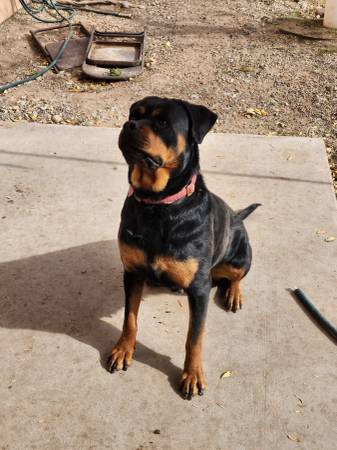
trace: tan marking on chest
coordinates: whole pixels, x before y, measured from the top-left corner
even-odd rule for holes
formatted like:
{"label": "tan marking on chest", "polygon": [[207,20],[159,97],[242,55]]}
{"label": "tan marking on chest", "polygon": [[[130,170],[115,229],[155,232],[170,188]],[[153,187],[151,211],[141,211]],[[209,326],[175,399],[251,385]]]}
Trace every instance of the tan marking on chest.
{"label": "tan marking on chest", "polygon": [[193,280],[198,269],[199,264],[197,260],[193,258],[189,258],[183,261],[179,261],[169,257],[160,256],[156,258],[153,264],[153,269],[162,271],[175,283],[180,287],[186,288],[190,285]]}
{"label": "tan marking on chest", "polygon": [[132,271],[133,269],[146,267],[147,263],[147,258],[145,253],[140,249],[136,247],[127,245],[119,240],[119,248],[122,261],[124,267],[126,271]]}

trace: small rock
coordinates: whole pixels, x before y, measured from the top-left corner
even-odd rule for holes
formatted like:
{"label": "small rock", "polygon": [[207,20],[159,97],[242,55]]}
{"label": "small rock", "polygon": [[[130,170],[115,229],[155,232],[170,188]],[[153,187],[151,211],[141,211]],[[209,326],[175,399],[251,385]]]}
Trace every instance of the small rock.
{"label": "small rock", "polygon": [[61,123],[63,119],[62,118],[60,115],[53,115],[52,117],[52,121],[57,124]]}
{"label": "small rock", "polygon": [[159,429],[155,429],[153,432],[153,434],[160,434],[161,433]]}
{"label": "small rock", "polygon": [[335,241],[336,239],[337,238],[333,236],[329,236],[324,239],[324,241],[328,243],[331,242]]}

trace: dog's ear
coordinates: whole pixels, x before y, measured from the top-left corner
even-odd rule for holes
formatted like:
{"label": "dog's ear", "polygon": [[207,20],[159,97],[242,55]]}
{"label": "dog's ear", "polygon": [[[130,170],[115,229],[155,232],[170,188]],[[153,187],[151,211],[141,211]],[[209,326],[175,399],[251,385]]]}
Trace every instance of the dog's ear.
{"label": "dog's ear", "polygon": [[191,132],[194,139],[199,145],[202,142],[205,136],[211,129],[214,125],[216,121],[218,116],[213,112],[205,106],[192,104],[183,100],[183,105],[190,118],[190,125],[192,128]]}

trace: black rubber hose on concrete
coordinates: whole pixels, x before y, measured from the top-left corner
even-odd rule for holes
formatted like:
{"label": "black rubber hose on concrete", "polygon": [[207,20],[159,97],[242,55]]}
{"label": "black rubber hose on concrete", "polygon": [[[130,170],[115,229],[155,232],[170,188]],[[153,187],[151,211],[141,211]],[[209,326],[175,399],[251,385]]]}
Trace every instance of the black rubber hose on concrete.
{"label": "black rubber hose on concrete", "polygon": [[311,302],[304,293],[301,289],[297,288],[293,290],[293,293],[300,302],[315,320],[333,339],[337,341],[337,328],[330,323],[321,313]]}

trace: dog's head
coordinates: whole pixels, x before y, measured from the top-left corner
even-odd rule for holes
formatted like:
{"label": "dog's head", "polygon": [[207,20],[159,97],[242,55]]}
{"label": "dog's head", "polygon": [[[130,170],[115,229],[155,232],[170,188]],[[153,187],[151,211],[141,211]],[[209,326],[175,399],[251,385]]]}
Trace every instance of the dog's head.
{"label": "dog's head", "polygon": [[178,100],[155,97],[147,97],[131,105],[128,121],[124,125],[119,138],[119,146],[130,168],[130,182],[135,189],[141,189],[146,191],[159,192],[163,191],[167,185],[171,177],[176,177],[186,166],[190,160],[192,151],[197,151],[197,144],[201,143],[204,137],[214,124],[218,116],[205,107]]}

